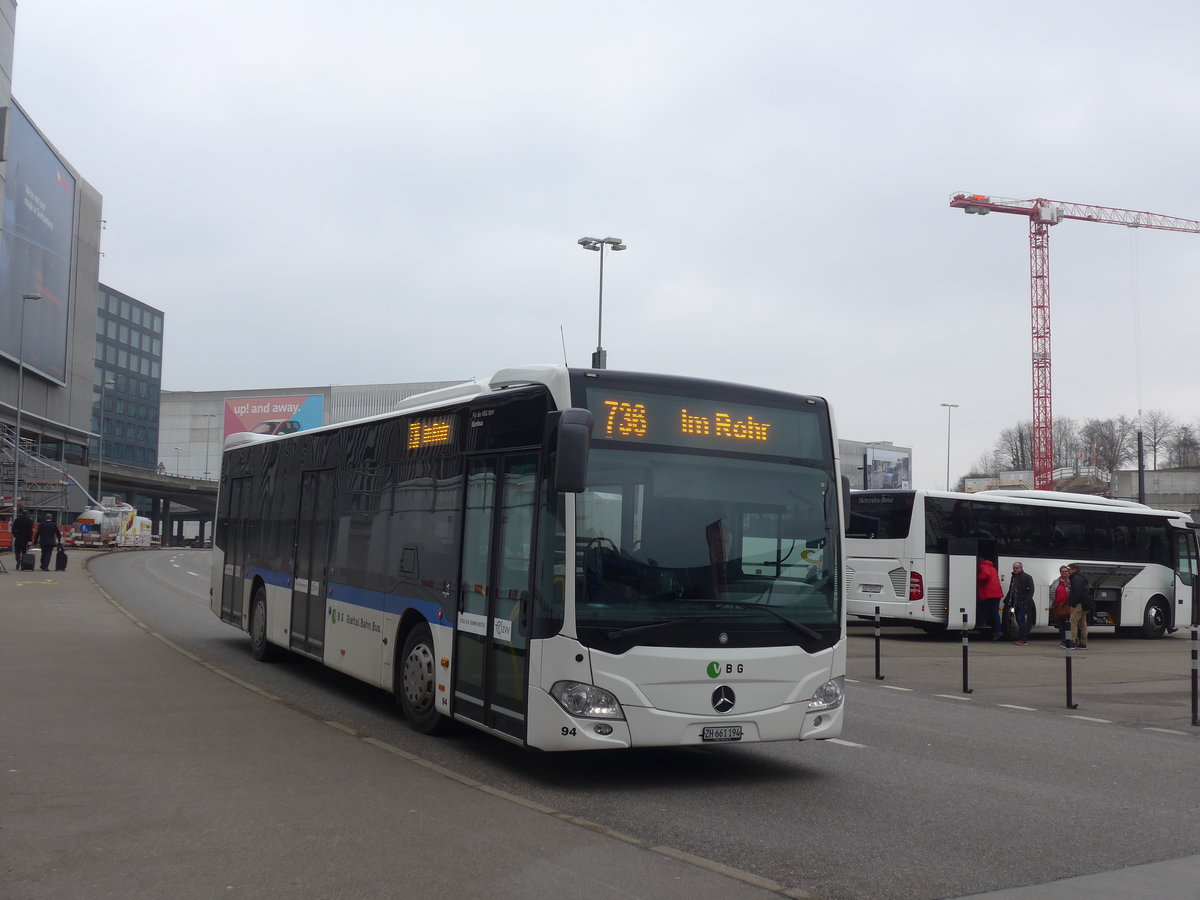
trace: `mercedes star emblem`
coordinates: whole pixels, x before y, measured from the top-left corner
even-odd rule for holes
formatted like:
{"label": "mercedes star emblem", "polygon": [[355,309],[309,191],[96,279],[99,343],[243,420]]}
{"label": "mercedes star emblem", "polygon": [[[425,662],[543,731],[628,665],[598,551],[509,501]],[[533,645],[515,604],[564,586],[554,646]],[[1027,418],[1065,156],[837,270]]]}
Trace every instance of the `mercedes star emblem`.
{"label": "mercedes star emblem", "polygon": [[712,695],[712,706],[717,713],[726,713],[732,710],[735,704],[735,695],[733,689],[726,685],[722,685],[715,690]]}

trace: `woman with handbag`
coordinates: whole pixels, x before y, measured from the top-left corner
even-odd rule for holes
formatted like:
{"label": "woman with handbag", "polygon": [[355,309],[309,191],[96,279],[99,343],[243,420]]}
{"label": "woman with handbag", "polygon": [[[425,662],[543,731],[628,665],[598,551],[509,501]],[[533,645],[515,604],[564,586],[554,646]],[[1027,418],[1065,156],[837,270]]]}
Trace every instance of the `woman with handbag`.
{"label": "woman with handbag", "polygon": [[1053,600],[1050,612],[1050,621],[1059,628],[1060,642],[1063,647],[1070,647],[1067,630],[1069,626],[1070,609],[1068,600],[1070,589],[1069,568],[1064,565],[1060,567],[1060,576],[1053,586]]}

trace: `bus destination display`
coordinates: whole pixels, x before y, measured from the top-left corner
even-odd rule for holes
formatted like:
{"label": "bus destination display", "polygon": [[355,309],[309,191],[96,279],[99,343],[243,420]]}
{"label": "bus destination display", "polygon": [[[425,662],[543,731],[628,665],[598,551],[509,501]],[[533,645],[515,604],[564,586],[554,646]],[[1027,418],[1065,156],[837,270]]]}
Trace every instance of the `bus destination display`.
{"label": "bus destination display", "polygon": [[408,449],[415,450],[434,445],[442,445],[450,443],[452,436],[452,421],[448,418],[415,420],[408,424]]}
{"label": "bus destination display", "polygon": [[818,456],[820,451],[820,407],[789,409],[653,394],[631,395],[609,391],[589,391],[589,404],[595,420],[594,436],[599,439],[677,446],[703,447],[790,456]]}

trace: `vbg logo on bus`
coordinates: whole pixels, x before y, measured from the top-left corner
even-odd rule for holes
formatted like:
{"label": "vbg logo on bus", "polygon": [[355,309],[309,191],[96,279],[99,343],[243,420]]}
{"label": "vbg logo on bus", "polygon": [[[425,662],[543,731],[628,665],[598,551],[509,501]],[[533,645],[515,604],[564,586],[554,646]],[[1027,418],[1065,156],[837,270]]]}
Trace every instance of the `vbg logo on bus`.
{"label": "vbg logo on bus", "polygon": [[740,675],[745,673],[745,666],[741,663],[728,663],[724,664],[714,661],[709,663],[706,670],[708,677],[715,679],[719,677],[723,674],[729,675],[736,674]]}

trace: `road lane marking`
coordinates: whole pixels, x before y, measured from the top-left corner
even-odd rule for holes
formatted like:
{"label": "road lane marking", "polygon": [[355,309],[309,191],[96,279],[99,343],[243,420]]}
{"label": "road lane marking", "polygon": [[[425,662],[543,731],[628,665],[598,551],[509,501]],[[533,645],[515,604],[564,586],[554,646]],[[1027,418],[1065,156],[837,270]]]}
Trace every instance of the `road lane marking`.
{"label": "road lane marking", "polygon": [[835,738],[833,739],[828,739],[827,743],[831,743],[854,748],[868,749],[867,745],[861,744],[843,739]]}
{"label": "road lane marking", "polygon": [[973,698],[967,696],[944,694],[935,694],[935,696],[947,699],[966,701],[972,700]]}
{"label": "road lane marking", "polygon": [[882,688],[896,691],[905,692],[913,692],[914,689],[892,685],[881,685]]}
{"label": "road lane marking", "polygon": [[1167,734],[1186,736],[1189,733],[1176,730],[1147,726],[1144,730]]}
{"label": "road lane marking", "polygon": [[1067,717],[1079,720],[1104,724],[1112,724],[1111,720],[1078,715],[1069,715]]}
{"label": "road lane marking", "polygon": [[998,704],[999,707],[1023,711],[1037,711],[1036,708],[1011,704]]}

